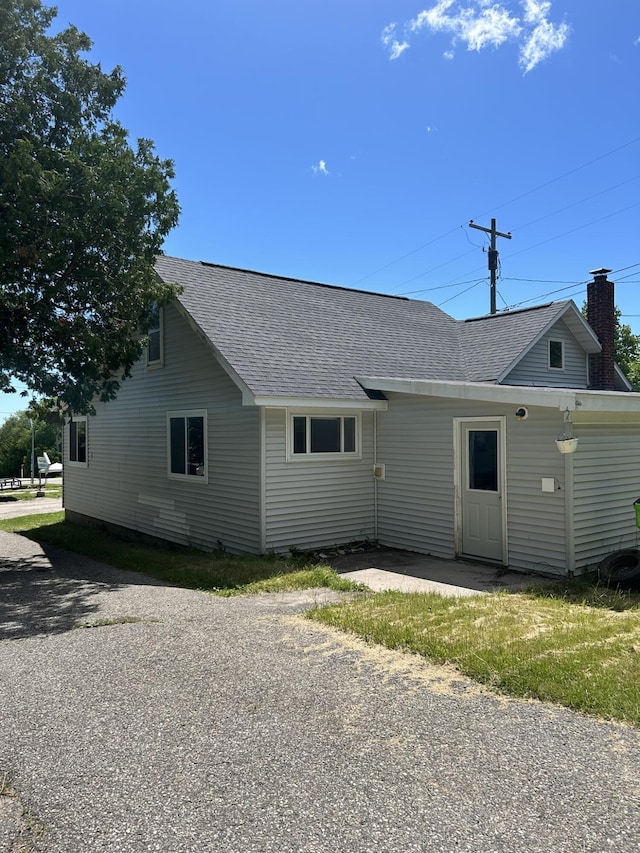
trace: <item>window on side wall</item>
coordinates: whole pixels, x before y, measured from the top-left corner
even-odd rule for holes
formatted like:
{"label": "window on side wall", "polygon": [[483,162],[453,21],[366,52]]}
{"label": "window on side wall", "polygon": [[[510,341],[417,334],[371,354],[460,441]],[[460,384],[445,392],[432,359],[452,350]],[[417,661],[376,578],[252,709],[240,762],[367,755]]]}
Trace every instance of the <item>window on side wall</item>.
{"label": "window on side wall", "polygon": [[333,416],[323,415],[305,415],[293,414],[290,419],[289,459],[344,457],[358,458],[360,454],[359,417],[351,415],[346,416],[340,415]]}
{"label": "window on side wall", "polygon": [[84,416],[76,416],[69,423],[68,429],[69,441],[69,462],[74,464],[87,466],[87,418]]}
{"label": "window on side wall", "polygon": [[550,369],[564,369],[564,349],[562,341],[554,340],[549,340],[548,363]]}
{"label": "window on side wall", "polygon": [[167,419],[168,439],[168,476],[175,479],[192,479],[206,482],[208,478],[207,463],[207,421],[206,412],[201,410],[182,412],[170,412]]}
{"label": "window on side wall", "polygon": [[152,309],[151,320],[151,324],[148,331],[147,358],[147,366],[152,367],[162,366],[163,362],[163,351],[164,347],[163,334],[163,308],[155,304]]}

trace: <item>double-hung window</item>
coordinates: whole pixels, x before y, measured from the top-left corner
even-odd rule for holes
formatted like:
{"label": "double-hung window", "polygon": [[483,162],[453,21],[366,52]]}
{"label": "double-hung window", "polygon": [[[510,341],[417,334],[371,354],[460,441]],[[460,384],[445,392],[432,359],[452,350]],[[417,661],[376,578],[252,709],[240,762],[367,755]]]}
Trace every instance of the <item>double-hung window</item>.
{"label": "double-hung window", "polygon": [[290,450],[289,459],[316,458],[326,458],[330,456],[338,456],[359,457],[360,452],[359,443],[359,420],[357,416],[329,415],[305,415],[293,414],[290,419]]}
{"label": "double-hung window", "polygon": [[69,439],[69,462],[75,464],[87,466],[87,420],[86,416],[75,416],[69,423],[68,431]]}
{"label": "double-hung window", "polygon": [[152,309],[149,329],[147,334],[148,338],[147,349],[147,366],[152,367],[163,366],[163,309],[155,303]]}
{"label": "double-hung window", "polygon": [[168,473],[171,478],[197,478],[206,481],[208,476],[207,465],[207,418],[205,410],[196,410],[181,412],[170,412],[167,417],[168,439]]}

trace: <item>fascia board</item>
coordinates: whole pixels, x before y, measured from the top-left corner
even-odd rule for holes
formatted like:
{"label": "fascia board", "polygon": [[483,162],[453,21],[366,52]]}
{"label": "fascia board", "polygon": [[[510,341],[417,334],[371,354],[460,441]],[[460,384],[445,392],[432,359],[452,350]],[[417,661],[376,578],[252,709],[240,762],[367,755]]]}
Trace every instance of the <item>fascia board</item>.
{"label": "fascia board", "polygon": [[230,378],[239,389],[242,394],[243,405],[247,405],[244,399],[252,399],[254,395],[251,390],[242,379],[207,335],[196,322],[188,311],[177,298],[174,303],[178,311],[196,334],[208,348],[212,353]]}
{"label": "fascia board", "polygon": [[254,405],[269,408],[327,409],[351,409],[378,411],[386,411],[388,407],[388,401],[335,398],[307,398],[288,396],[277,396],[253,395],[246,402],[243,395],[243,405]]}
{"label": "fascia board", "polygon": [[412,380],[397,378],[373,377],[357,377],[357,381],[366,388],[381,391],[464,400],[503,403],[518,405],[531,405],[572,410],[575,405],[576,391],[572,389],[564,389],[528,386],[508,386],[491,383],[477,383],[457,381],[433,380]]}
{"label": "fascia board", "polygon": [[631,384],[617,363],[613,365],[616,375],[620,381],[624,384],[628,391],[633,391]]}
{"label": "fascia board", "polygon": [[640,416],[640,393],[615,391],[601,391],[533,386],[511,386],[488,383],[476,383],[436,380],[412,380],[397,378],[373,377],[358,377],[358,381],[366,388],[381,391],[464,400],[536,406],[574,411],[578,414],[598,412],[613,415]]}

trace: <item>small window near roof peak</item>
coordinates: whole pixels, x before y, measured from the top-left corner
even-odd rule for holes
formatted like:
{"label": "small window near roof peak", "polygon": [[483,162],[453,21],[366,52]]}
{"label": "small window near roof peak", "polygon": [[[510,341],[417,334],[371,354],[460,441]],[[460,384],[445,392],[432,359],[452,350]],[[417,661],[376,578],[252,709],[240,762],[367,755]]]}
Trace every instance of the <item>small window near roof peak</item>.
{"label": "small window near roof peak", "polygon": [[151,313],[150,327],[148,331],[147,362],[147,366],[161,366],[163,362],[163,309],[155,303]]}
{"label": "small window near roof peak", "polygon": [[549,342],[549,368],[554,369],[564,369],[564,362],[563,341],[551,340]]}

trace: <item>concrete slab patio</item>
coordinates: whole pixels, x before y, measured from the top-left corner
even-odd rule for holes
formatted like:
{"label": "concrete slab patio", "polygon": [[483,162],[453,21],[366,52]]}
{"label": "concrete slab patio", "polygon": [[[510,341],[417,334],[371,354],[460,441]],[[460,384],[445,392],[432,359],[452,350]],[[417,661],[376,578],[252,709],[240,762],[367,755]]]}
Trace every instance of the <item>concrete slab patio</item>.
{"label": "concrete slab patio", "polygon": [[396,590],[403,592],[432,592],[447,596],[469,596],[501,591],[518,592],[531,586],[548,583],[549,579],[540,576],[514,572],[504,567],[467,561],[448,560],[411,552],[386,548],[372,548],[350,553],[338,554],[329,558],[330,565],[342,575],[356,582],[365,584],[374,591]]}

